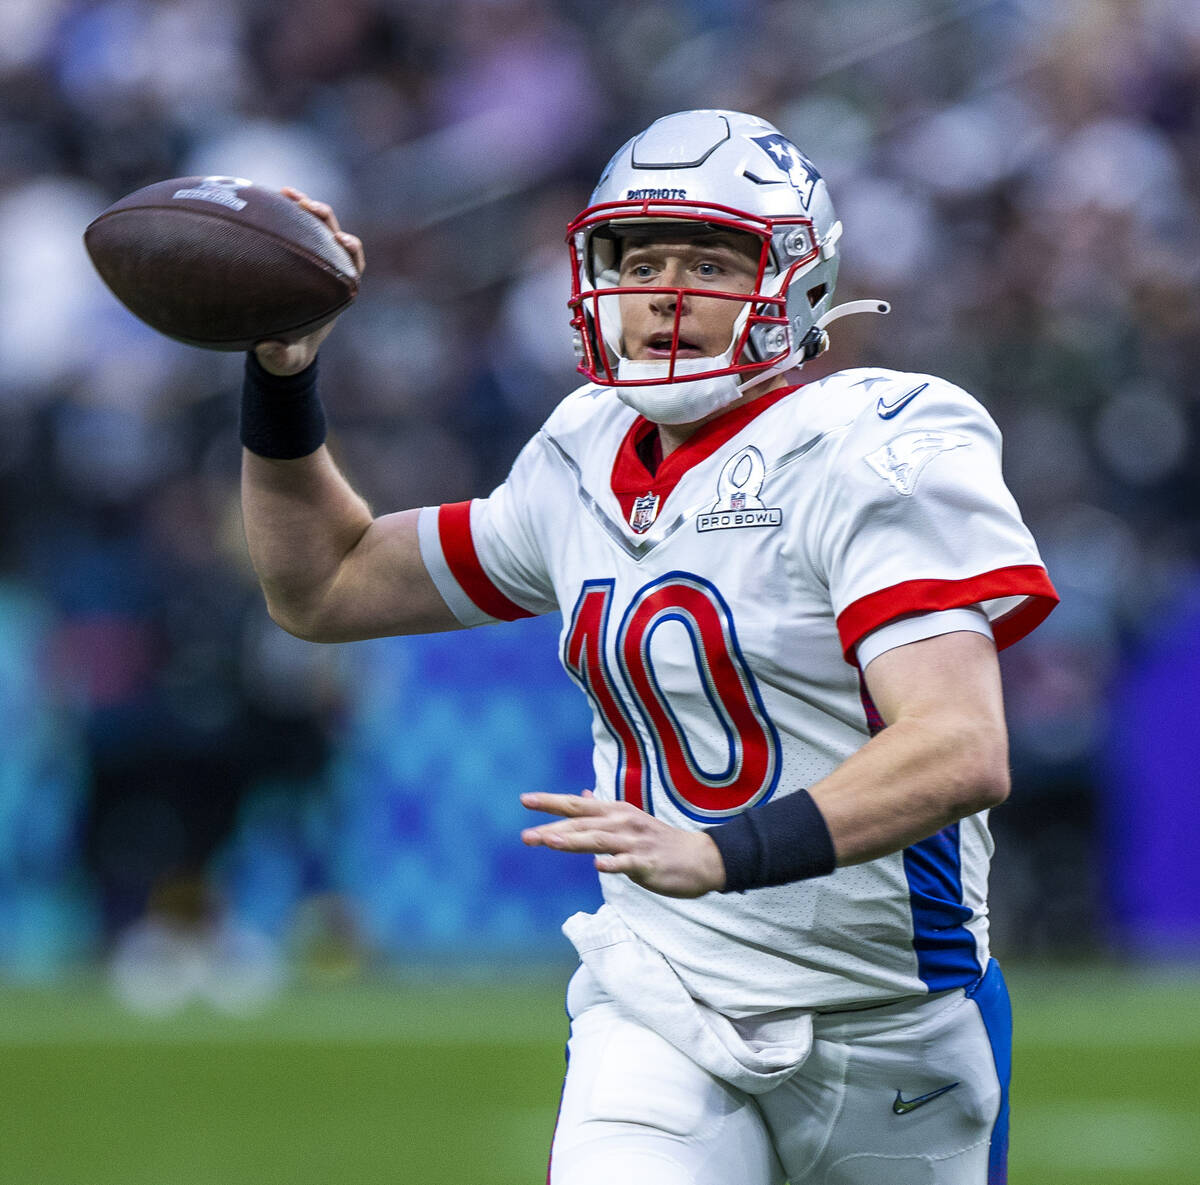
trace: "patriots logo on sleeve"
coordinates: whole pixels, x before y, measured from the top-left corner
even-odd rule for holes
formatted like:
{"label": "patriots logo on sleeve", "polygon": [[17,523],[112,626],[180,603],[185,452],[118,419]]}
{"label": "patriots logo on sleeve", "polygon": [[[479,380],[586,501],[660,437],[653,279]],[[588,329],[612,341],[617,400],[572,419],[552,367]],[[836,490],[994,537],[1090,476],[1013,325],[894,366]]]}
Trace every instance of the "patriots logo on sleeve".
{"label": "patriots logo on sleeve", "polygon": [[[798,148],[782,135],[776,133],[752,138],[763,150],[777,167],[787,175],[787,180],[797,192],[804,208],[808,209],[816,183],[822,178],[815,166]],[[760,184],[772,183],[746,172],[747,178]]]}
{"label": "patriots logo on sleeve", "polygon": [[944,430],[914,430],[899,435],[864,458],[874,471],[903,496],[911,495],[924,468],[939,454],[953,449],[971,445],[970,439],[962,433]]}

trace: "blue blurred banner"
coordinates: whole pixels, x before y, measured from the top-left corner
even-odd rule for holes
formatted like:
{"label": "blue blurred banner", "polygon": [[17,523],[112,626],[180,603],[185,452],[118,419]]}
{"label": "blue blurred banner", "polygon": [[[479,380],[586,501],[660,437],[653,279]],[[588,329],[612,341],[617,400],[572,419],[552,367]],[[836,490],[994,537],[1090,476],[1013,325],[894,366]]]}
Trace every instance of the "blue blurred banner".
{"label": "blue blurred banner", "polygon": [[1130,659],[1111,696],[1111,726],[1106,754],[1110,775],[1103,783],[1107,827],[1106,892],[1118,947],[1128,952],[1164,959],[1197,959],[1200,951],[1200,726],[1200,587],[1192,587],[1172,612],[1165,614],[1155,637]]}
{"label": "blue blurred banner", "polygon": [[590,715],[583,696],[558,666],[555,655],[561,619],[555,616],[462,633],[379,640],[350,646],[345,731],[324,785],[264,784],[244,802],[235,834],[221,862],[230,903],[241,922],[280,937],[304,895],[322,891],[346,895],[367,946],[389,957],[513,954],[551,959],[569,957],[569,947],[557,929],[569,912],[598,905],[599,893],[591,861],[523,847],[518,833],[533,820],[517,801],[522,790],[577,792],[592,785]]}
{"label": "blue blurred banner", "polygon": [[44,607],[24,589],[0,582],[0,802],[0,972],[20,979],[38,979],[53,974],[66,960],[92,948],[95,938],[94,906],[81,865],[81,829],[88,788],[86,756],[78,723],[53,700],[46,669],[52,622]]}

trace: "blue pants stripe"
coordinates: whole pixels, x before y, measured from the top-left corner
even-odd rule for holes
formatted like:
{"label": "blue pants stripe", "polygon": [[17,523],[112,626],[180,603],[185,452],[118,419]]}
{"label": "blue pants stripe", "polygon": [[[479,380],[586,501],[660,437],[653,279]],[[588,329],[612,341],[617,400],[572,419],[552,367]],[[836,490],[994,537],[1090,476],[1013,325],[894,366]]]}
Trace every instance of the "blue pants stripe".
{"label": "blue pants stripe", "polygon": [[1009,1135],[1009,1090],[1011,1074],[1012,1032],[1012,1016],[1008,991],[999,965],[995,959],[991,959],[984,975],[965,992],[973,1000],[979,1009],[990,1043],[1001,1092],[1001,1105],[992,1133],[989,1156],[988,1185],[1007,1185],[1007,1162]]}

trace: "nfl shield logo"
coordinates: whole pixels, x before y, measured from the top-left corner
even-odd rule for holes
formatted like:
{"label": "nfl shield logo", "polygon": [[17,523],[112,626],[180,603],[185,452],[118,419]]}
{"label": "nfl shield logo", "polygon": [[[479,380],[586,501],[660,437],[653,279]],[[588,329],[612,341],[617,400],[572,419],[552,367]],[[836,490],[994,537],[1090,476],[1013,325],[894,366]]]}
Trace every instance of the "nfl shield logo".
{"label": "nfl shield logo", "polygon": [[653,523],[657,516],[659,505],[659,498],[657,494],[648,493],[635,499],[629,519],[631,528],[636,532],[641,533],[647,530]]}
{"label": "nfl shield logo", "polygon": [[730,510],[735,511],[744,510],[746,505],[746,493],[743,491],[737,491],[730,496],[729,500]]}

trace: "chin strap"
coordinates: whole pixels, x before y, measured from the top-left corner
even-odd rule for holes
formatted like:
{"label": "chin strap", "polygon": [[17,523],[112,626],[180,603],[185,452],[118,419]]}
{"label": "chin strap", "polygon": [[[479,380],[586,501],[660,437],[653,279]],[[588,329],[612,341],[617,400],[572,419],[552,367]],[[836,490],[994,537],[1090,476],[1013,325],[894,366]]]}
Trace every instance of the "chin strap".
{"label": "chin strap", "polygon": [[810,360],[824,351],[829,345],[829,337],[826,329],[829,324],[844,316],[861,313],[888,314],[891,309],[890,302],[874,299],[865,299],[847,302],[832,308],[819,319],[805,337],[802,343],[804,361]]}

